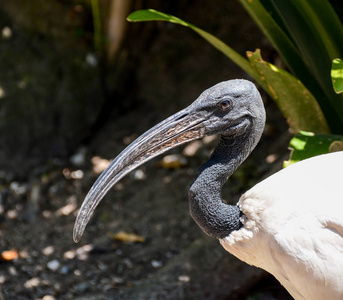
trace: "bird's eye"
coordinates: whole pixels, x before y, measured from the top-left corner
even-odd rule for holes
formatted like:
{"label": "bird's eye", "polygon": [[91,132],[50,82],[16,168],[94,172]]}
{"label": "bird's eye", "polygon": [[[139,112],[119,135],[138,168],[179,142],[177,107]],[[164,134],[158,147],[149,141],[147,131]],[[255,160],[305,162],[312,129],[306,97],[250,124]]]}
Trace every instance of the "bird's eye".
{"label": "bird's eye", "polygon": [[224,100],[220,102],[219,105],[222,110],[226,110],[230,108],[231,106],[231,102],[228,100]]}

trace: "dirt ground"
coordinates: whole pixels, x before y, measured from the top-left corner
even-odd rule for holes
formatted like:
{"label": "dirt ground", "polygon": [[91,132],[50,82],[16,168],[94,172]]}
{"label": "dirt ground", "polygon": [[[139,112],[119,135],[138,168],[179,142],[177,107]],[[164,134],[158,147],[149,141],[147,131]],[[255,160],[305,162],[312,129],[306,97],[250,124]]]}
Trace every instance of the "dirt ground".
{"label": "dirt ground", "polygon": [[[0,237],[1,249],[0,274],[1,299],[229,299],[291,299],[276,280],[262,271],[242,263],[224,251],[216,240],[206,237],[188,214],[187,190],[200,164],[205,161],[216,143],[216,139],[207,139],[177,149],[165,155],[175,154],[179,165],[173,168],[160,162],[163,157],[157,158],[127,176],[109,192],[97,209],[80,244],[75,244],[72,239],[72,231],[77,211],[89,189],[97,177],[102,163],[118,154],[127,144],[153,124],[137,122],[137,112],[133,112],[110,123],[87,145],[82,148],[68,161],[53,160],[50,165],[33,169],[27,182],[14,182],[0,186]],[[239,195],[264,177],[278,169],[287,152],[287,144],[290,136],[284,124],[280,125],[280,117],[272,104],[265,133],[260,144],[250,157],[232,177],[225,186],[223,196],[234,204],[238,199]]]}

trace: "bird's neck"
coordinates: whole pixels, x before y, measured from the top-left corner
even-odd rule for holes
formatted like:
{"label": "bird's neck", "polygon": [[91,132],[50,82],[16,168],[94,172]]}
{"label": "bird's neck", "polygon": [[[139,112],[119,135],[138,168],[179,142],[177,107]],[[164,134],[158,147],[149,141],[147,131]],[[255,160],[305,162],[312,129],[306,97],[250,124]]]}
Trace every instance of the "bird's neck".
{"label": "bird's neck", "polygon": [[232,231],[240,229],[242,225],[240,221],[241,213],[239,207],[227,204],[222,201],[221,194],[221,190],[223,185],[232,174],[251,152],[257,142],[250,140],[247,135],[231,138],[222,136],[218,145],[215,149],[211,157],[200,169],[189,190],[189,199],[190,213],[192,217],[203,231],[209,235],[219,239],[228,236]]}

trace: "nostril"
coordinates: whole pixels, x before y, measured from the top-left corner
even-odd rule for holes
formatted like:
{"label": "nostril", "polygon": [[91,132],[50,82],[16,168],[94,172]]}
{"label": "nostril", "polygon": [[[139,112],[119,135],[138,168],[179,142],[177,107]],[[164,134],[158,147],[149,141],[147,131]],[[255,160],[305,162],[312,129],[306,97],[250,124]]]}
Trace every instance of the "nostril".
{"label": "nostril", "polygon": [[182,114],[175,119],[175,121],[177,121],[182,119],[188,116],[188,113],[184,113]]}

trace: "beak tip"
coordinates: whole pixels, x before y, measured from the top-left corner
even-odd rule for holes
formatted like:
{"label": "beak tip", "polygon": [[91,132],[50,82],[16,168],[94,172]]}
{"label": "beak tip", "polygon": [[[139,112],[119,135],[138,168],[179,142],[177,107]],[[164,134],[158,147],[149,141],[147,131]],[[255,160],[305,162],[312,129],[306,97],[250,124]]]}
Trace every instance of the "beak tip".
{"label": "beak tip", "polygon": [[76,243],[80,242],[81,239],[83,234],[83,230],[80,230],[80,226],[76,223],[74,227],[73,234],[73,241]]}
{"label": "beak tip", "polygon": [[89,220],[91,217],[92,213],[89,213],[89,197],[86,197],[86,198],[82,206],[79,211],[74,224],[73,233],[73,241],[76,243],[80,242],[80,241],[82,237]]}

